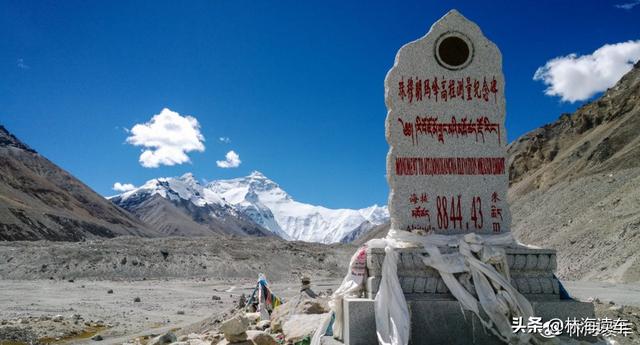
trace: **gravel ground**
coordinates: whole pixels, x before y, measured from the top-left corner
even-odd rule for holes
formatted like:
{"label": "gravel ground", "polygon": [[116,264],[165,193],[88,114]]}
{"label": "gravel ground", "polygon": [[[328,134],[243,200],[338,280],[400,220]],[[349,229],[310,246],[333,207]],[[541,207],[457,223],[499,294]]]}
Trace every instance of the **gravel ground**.
{"label": "gravel ground", "polygon": [[[207,239],[171,239],[119,239],[81,243],[34,242],[0,243],[0,345],[14,345],[32,342],[64,344],[97,344],[90,337],[99,334],[104,338],[99,344],[121,344],[135,338],[163,333],[169,330],[186,330],[204,320],[224,319],[241,294],[250,295],[259,272],[265,272],[272,282],[273,291],[286,298],[298,293],[300,274],[312,276],[314,288],[317,292],[335,289],[339,285],[354,247],[341,245],[331,246],[268,240],[263,242],[240,239],[223,242]],[[595,303],[598,317],[618,317],[629,320],[636,325],[640,322],[640,284],[623,284],[564,281],[564,285],[575,298],[582,300],[597,299],[603,303]],[[614,338],[619,344],[640,343],[636,328],[633,337]],[[24,341],[6,343],[6,338]]]}
{"label": "gravel ground", "polygon": [[[231,310],[241,294],[249,295],[253,291],[255,280],[242,279],[222,281],[185,279],[167,280],[121,281],[93,281],[77,280],[73,282],[45,280],[0,280],[0,324],[0,337],[9,338],[9,334],[19,335],[21,340],[40,339],[50,343],[61,339],[70,344],[96,343],[89,338],[97,333],[105,339],[99,344],[118,344],[132,338],[144,335],[159,334],[171,329],[179,329],[208,317],[223,315]],[[298,293],[299,283],[272,283],[273,290],[286,298]],[[320,291],[339,285],[339,280],[317,281],[314,287]],[[62,320],[52,321],[58,315],[62,315]],[[140,297],[140,302],[133,302],[136,297]],[[221,300],[213,299],[215,295]]]}
{"label": "gravel ground", "polygon": [[603,301],[611,301],[617,304],[640,307],[640,284],[616,284],[604,282],[572,281],[563,281],[563,284],[570,293],[572,297],[584,301],[590,298],[597,298]]}
{"label": "gravel ground", "polygon": [[356,251],[356,246],[340,244],[330,245],[301,242],[290,242],[273,238],[245,238],[222,239],[213,237],[193,238],[163,238],[149,239],[129,237],[122,237],[106,240],[79,242],[60,242],[40,241],[0,242],[0,279],[24,279],[28,280],[52,278],[56,280],[80,279],[103,280],[129,280],[179,278],[217,279],[223,281],[227,279],[255,279],[261,271],[272,281],[294,281],[304,274],[314,277],[339,278],[346,272],[350,257]]}

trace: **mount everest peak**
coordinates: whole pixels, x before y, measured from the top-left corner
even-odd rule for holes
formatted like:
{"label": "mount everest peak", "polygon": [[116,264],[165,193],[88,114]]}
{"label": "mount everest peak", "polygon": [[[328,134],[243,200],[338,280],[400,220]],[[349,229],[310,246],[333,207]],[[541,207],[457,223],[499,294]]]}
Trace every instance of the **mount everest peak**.
{"label": "mount everest peak", "polygon": [[227,201],[251,215],[255,221],[284,238],[312,242],[332,243],[350,239],[349,235],[354,231],[362,231],[363,227],[367,229],[383,223],[390,217],[386,208],[375,205],[361,210],[347,209],[331,209],[299,202],[295,200],[277,184],[259,172],[255,171],[248,176],[234,179],[213,181],[207,185],[211,190],[220,195]]}
{"label": "mount everest peak", "polygon": [[374,227],[387,221],[389,216],[387,208],[375,205],[362,209],[332,209],[303,203],[295,200],[276,183],[257,170],[247,176],[225,180],[217,180],[204,184],[199,183],[191,173],[172,178],[158,178],[150,180],[140,187],[109,198],[113,202],[135,214],[139,205],[153,197],[160,197],[176,205],[191,204],[193,209],[215,209],[220,211],[212,215],[220,220],[231,218],[250,220],[255,226],[284,239],[326,243],[349,242]]}

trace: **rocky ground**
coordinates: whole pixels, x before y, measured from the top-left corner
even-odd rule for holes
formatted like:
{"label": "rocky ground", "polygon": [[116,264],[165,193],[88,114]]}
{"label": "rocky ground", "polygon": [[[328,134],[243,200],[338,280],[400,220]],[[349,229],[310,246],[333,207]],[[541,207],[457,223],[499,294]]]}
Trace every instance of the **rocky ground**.
{"label": "rocky ground", "polygon": [[[302,340],[314,330],[328,309],[326,295],[339,285],[355,247],[350,245],[326,245],[290,242],[273,239],[256,239],[241,238],[228,240],[168,238],[159,239],[117,238],[108,240],[73,243],[49,242],[0,242],[0,345],[47,344],[148,344],[175,343],[180,345],[227,344],[222,326],[225,321],[236,317],[237,335],[247,344],[271,344]],[[579,282],[566,282],[565,286],[575,298],[594,301],[598,317],[621,318],[634,322],[634,334],[628,337],[611,338],[619,344],[640,343],[636,326],[640,320],[640,285]],[[259,324],[254,315],[246,315],[236,307],[241,294],[250,295],[259,273],[265,273],[271,282],[273,291],[293,303],[283,306],[268,323]],[[302,275],[313,277],[312,288],[326,297],[311,301],[300,298],[299,280]]]}
{"label": "rocky ground", "polygon": [[[43,344],[63,343],[68,344],[93,343],[92,337],[100,335],[102,344],[120,344],[130,341],[149,339],[172,330],[175,334],[199,332],[204,333],[217,328],[220,322],[234,313],[236,304],[241,295],[250,295],[255,287],[255,279],[212,280],[189,279],[112,281],[77,280],[73,282],[44,280],[0,280],[0,344],[20,344],[33,342]],[[273,282],[273,289],[287,301],[298,295],[299,282]],[[327,291],[340,283],[337,279],[317,281],[313,286],[319,291]],[[10,339],[16,343],[7,343]]]}
{"label": "rocky ground", "polygon": [[[143,338],[136,338],[126,344],[141,345],[148,341],[152,344],[157,344],[164,339],[167,344],[178,345],[197,345],[212,344],[223,345],[234,344],[243,345],[308,344],[315,330],[329,314],[328,297],[325,293],[316,298],[310,298],[305,295],[294,297],[290,301],[273,312],[269,320],[260,320],[259,315],[236,308],[229,316],[225,315],[226,319],[220,318],[210,318],[193,326],[182,329],[176,332],[169,332],[151,339]],[[631,326],[630,333],[625,335],[616,335],[600,336],[591,341],[576,341],[565,336],[557,339],[560,344],[585,345],[589,344],[610,345],[617,345],[640,344],[640,336],[638,328],[640,320],[640,307],[620,305],[612,301],[602,301],[597,298],[590,298],[585,301],[593,303],[596,318],[603,319],[628,321]]]}
{"label": "rocky ground", "polygon": [[598,299],[593,299],[595,309],[596,317],[601,319],[606,318],[614,320],[619,319],[626,320],[632,323],[633,334],[626,336],[607,337],[606,339],[610,344],[615,345],[640,344],[640,335],[638,331],[638,327],[640,324],[640,309],[636,306],[627,306],[616,304],[612,301],[602,301]]}
{"label": "rocky ground", "polygon": [[296,294],[301,275],[313,276],[317,288],[324,290],[335,287],[342,278],[355,247],[344,245],[333,246],[268,239],[241,238],[220,240],[213,238],[167,238],[149,239],[120,237],[114,239],[73,243],[40,241],[34,242],[0,242],[0,343],[13,339],[26,343],[34,339],[46,343],[88,343],[95,334],[101,334],[104,344],[120,344],[134,338],[153,335],[182,328],[208,318],[220,318],[227,314],[241,294],[251,294],[259,273],[264,273],[272,283],[275,291],[286,298]]}
{"label": "rocky ground", "polygon": [[260,238],[242,237],[222,240],[214,237],[190,238],[164,238],[148,239],[133,237],[121,237],[113,239],[81,242],[52,242],[46,241],[24,242],[0,242],[0,279],[39,279],[66,280],[72,279],[125,280],[180,278],[235,279],[242,278],[255,279],[260,271],[274,281],[296,280],[303,274],[316,277],[335,278],[342,276],[356,247],[342,244],[329,245],[301,242],[289,242],[275,238]]}
{"label": "rocky ground", "polygon": [[[236,307],[241,294],[248,296],[253,290],[256,279],[195,279],[174,278],[124,281],[79,279],[72,282],[57,280],[0,280],[0,345],[46,344],[154,344],[159,336],[170,334],[176,336],[169,343],[180,345],[214,345],[224,341],[224,335],[220,328],[224,321],[243,313]],[[247,338],[254,339],[264,333],[280,343],[288,339],[302,340],[315,329],[328,309],[326,296],[340,284],[340,279],[330,278],[313,282],[312,288],[323,296],[317,299],[301,298],[298,281],[271,282],[272,290],[289,302],[277,310],[269,324],[258,325],[255,315],[249,315]],[[633,323],[634,334],[627,337],[610,337],[619,344],[640,344],[640,336],[636,326],[640,324],[640,303],[637,299],[639,286],[624,285],[619,288],[609,286],[571,282],[565,285],[574,297],[594,303],[597,317],[628,320]]]}
{"label": "rocky ground", "polygon": [[558,250],[558,275],[564,279],[575,280],[607,281],[619,283],[638,282],[640,278],[639,253],[637,249],[640,231],[640,215],[637,210],[640,203],[640,168],[632,168],[623,170],[591,175],[557,183],[548,189],[531,191],[523,197],[513,199],[511,206],[514,222],[514,234],[521,242],[547,248],[552,248]]}

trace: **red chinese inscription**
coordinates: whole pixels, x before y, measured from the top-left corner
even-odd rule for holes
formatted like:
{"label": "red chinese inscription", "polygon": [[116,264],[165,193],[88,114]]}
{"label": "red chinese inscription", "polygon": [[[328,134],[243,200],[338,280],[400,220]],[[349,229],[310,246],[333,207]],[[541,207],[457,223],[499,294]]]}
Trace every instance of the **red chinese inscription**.
{"label": "red chinese inscription", "polygon": [[469,77],[457,79],[447,79],[443,77],[425,78],[415,77],[411,77],[406,80],[403,76],[398,83],[398,97],[403,101],[410,103],[428,100],[447,102],[456,100],[465,101],[479,100],[487,102],[492,98],[497,103],[498,85],[495,75],[488,80],[485,76],[481,80]]}

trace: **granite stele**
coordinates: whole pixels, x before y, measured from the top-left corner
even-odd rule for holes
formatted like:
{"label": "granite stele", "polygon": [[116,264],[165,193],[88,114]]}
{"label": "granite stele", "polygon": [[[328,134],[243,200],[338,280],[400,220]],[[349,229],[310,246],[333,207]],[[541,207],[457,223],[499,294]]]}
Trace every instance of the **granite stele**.
{"label": "granite stele", "polygon": [[389,207],[392,228],[400,230],[420,230],[426,233],[452,234],[473,232],[480,233],[500,233],[510,231],[510,214],[507,205],[508,172],[506,168],[506,150],[504,82],[501,54],[495,45],[483,36],[478,26],[453,11],[434,25],[426,36],[403,46],[397,54],[394,66],[387,75],[385,82],[385,99],[388,110],[386,122],[386,136],[390,147],[387,159],[387,174],[390,187]]}
{"label": "granite stele", "polygon": [[[453,9],[434,24],[426,36],[402,46],[385,80],[385,99],[388,110],[386,121],[386,137],[390,147],[387,157],[387,174],[390,187],[389,206],[392,228],[386,239],[370,241],[352,260],[351,271],[333,297],[335,316],[334,335],[321,338],[324,344],[369,345],[381,342],[397,345],[414,344],[498,344],[517,341],[534,344],[544,343],[546,338],[541,336],[514,336],[511,323],[514,316],[531,313],[542,320],[593,317],[593,305],[568,299],[554,273],[556,266],[555,250],[531,248],[516,244],[510,234],[510,214],[507,200],[508,178],[506,151],[504,79],[501,54],[497,46],[486,38],[475,24]],[[568,341],[557,329],[547,336],[557,343]],[[398,324],[398,320],[409,320],[410,326]],[[389,337],[394,328],[405,330]],[[596,340],[582,336],[581,340]]]}

